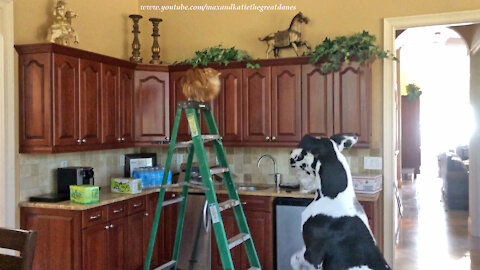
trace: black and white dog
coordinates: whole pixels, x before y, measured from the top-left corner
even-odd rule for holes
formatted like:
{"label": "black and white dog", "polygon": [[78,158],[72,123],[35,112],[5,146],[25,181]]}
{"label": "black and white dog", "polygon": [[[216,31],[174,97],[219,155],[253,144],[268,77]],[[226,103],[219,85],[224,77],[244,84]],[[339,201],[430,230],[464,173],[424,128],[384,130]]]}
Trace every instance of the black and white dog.
{"label": "black and white dog", "polygon": [[302,212],[302,231],[305,247],[291,257],[292,268],[296,270],[304,269],[343,270],[381,270],[391,269],[386,262],[377,245],[369,227],[367,216],[356,198],[352,182],[351,172],[345,157],[341,152],[344,148],[349,148],[357,142],[357,136],[353,134],[338,134],[328,138],[318,139],[308,135],[302,138],[298,149],[294,149],[291,154],[290,161],[292,167],[297,169],[298,177],[304,188],[316,190],[316,199]]}

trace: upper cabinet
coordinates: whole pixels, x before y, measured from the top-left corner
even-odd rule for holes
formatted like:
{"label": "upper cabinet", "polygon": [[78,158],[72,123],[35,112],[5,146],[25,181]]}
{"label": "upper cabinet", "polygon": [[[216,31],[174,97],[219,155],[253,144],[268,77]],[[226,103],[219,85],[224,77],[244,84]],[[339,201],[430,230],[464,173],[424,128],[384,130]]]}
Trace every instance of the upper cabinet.
{"label": "upper cabinet", "polygon": [[[181,80],[189,66],[172,66],[137,64],[85,51],[50,43],[16,46],[19,56],[19,131],[20,153],[47,152],[68,152],[140,146],[150,146],[155,142],[169,142],[176,116],[178,102],[186,100],[182,91]],[[355,62],[344,64],[337,71],[327,74],[321,74],[320,65],[310,65],[307,57],[259,60],[260,68],[246,68],[244,62],[232,62],[227,66],[216,64],[208,65],[220,71],[220,94],[210,103],[219,133],[226,146],[295,147],[304,135],[308,134],[319,137],[327,137],[337,133],[355,133],[360,136],[356,147],[368,147],[371,134],[371,69],[369,65],[361,66]],[[190,136],[185,114],[180,121],[176,141],[190,140]],[[202,134],[210,134],[203,116],[199,119]]]}
{"label": "upper cabinet", "polygon": [[333,73],[334,95],[334,133],[356,133],[359,137],[357,144],[359,146],[368,146],[370,134],[370,120],[371,80],[371,73],[369,67],[363,67],[359,69],[360,66],[356,63],[342,65],[340,69]]}
{"label": "upper cabinet", "polygon": [[133,96],[134,86],[134,72],[135,64],[113,58],[54,44],[16,45],[19,56],[19,110],[20,152],[24,153],[37,152],[66,152],[105,149],[121,147],[132,147],[134,138],[134,100]]}
{"label": "upper cabinet", "polygon": [[169,75],[167,71],[153,71],[137,70],[135,73],[135,108],[136,114],[135,125],[136,123],[135,131],[136,133],[135,138],[138,143],[150,144],[154,141],[169,141],[170,132],[169,105]]}

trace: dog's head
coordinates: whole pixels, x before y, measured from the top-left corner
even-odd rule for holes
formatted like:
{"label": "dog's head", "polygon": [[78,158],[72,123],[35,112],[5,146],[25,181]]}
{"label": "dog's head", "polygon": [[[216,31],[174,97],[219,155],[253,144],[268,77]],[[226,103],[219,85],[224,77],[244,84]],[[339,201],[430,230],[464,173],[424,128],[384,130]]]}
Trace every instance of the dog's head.
{"label": "dog's head", "polygon": [[300,182],[305,189],[311,191],[318,189],[322,196],[326,196],[334,198],[341,192],[345,190],[348,184],[348,179],[347,174],[350,171],[346,160],[341,151],[351,147],[357,142],[358,138],[355,134],[336,134],[329,138],[317,138],[308,135],[304,136],[298,145],[298,147],[291,152],[290,161],[291,167],[295,168]]}
{"label": "dog's head", "polygon": [[215,98],[219,94],[220,88],[220,72],[211,68],[193,68],[188,70],[182,78],[181,82],[182,86],[182,91],[185,97],[192,100],[200,102],[207,102]]}

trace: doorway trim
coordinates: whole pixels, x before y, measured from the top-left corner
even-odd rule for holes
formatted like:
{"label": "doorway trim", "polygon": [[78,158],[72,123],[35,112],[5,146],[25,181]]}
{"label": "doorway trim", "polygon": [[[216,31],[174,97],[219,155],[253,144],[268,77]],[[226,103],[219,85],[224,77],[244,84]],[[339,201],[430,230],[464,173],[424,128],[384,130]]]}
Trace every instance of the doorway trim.
{"label": "doorway trim", "polygon": [[17,170],[17,158],[18,154],[16,140],[17,136],[16,119],[17,119],[16,106],[14,75],[15,66],[14,61],[14,21],[13,0],[0,0],[0,134],[0,226],[11,227],[17,227],[17,210],[16,203],[18,200],[17,192],[18,194]]}
{"label": "doorway trim", "polygon": [[[395,122],[395,111],[394,68],[395,62],[390,59],[385,59],[383,66],[383,150],[384,172],[384,237],[384,254],[386,259],[394,269],[395,253],[395,226],[394,222],[396,210],[394,200],[394,182],[396,179],[396,166],[395,162],[396,158],[395,149],[395,125],[399,124]],[[386,18],[384,20],[383,44],[384,50],[395,52],[395,37],[396,30],[402,30],[406,28],[439,25],[480,22],[480,10],[465,11],[413,16]]]}

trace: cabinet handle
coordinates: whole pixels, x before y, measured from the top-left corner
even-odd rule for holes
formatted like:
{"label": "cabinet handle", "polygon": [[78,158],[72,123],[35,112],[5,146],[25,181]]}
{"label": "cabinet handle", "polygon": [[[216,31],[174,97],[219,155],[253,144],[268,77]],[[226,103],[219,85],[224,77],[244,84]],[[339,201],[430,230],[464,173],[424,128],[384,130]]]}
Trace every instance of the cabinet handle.
{"label": "cabinet handle", "polygon": [[112,224],[108,227],[113,228],[114,228],[114,225]]}
{"label": "cabinet handle", "polygon": [[270,137],[268,136],[266,136],[265,140],[268,141],[270,140]]}
{"label": "cabinet handle", "polygon": [[271,140],[274,141],[276,140],[276,137],[274,136],[272,136]]}
{"label": "cabinet handle", "polygon": [[86,143],[86,139],[82,139],[82,143]]}
{"label": "cabinet handle", "polygon": [[107,224],[105,227],[106,231],[107,230],[110,228]]}
{"label": "cabinet handle", "polygon": [[100,214],[95,216],[90,216],[89,220],[94,221],[92,220],[96,220],[100,218],[101,218],[102,215]]}
{"label": "cabinet handle", "polygon": [[122,208],[118,209],[113,210],[113,213],[116,214],[122,212],[123,212],[124,209]]}
{"label": "cabinet handle", "polygon": [[149,216],[149,213],[146,213],[143,215],[148,216]]}
{"label": "cabinet handle", "polygon": [[133,205],[134,208],[138,208],[138,207],[142,206],[142,203],[138,203]]}
{"label": "cabinet handle", "polygon": [[82,140],[81,139],[77,139],[77,143],[80,144],[82,143]]}

